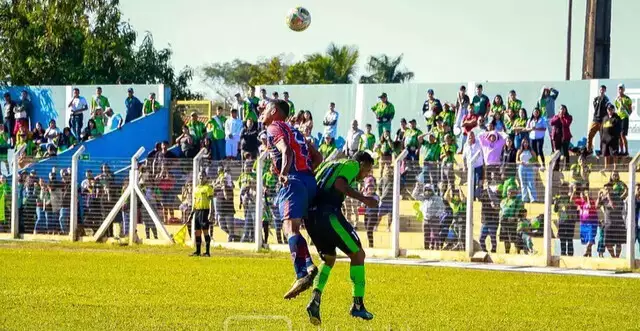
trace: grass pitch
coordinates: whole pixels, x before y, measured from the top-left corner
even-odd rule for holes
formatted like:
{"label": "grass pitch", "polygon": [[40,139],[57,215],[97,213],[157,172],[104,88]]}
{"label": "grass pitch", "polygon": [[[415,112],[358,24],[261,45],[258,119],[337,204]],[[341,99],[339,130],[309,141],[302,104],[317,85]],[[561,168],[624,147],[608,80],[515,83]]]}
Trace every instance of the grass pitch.
{"label": "grass pitch", "polygon": [[[189,258],[189,249],[170,247],[118,247],[101,244],[0,243],[0,330],[93,330],[116,329],[141,330],[175,330],[188,329],[229,330],[288,330],[288,323],[296,330],[317,330],[308,321],[305,310],[309,292],[292,301],[284,301],[281,297],[293,280],[292,266],[287,255],[213,250],[213,258]],[[640,300],[640,282],[633,280],[572,276],[546,275],[406,266],[367,265],[367,308],[376,315],[373,321],[367,322],[353,319],[347,314],[352,299],[347,263],[338,263],[333,271],[323,297],[321,330],[393,330],[476,329],[491,330],[538,329],[569,330],[598,329],[619,330],[636,329],[640,322],[637,305]]]}

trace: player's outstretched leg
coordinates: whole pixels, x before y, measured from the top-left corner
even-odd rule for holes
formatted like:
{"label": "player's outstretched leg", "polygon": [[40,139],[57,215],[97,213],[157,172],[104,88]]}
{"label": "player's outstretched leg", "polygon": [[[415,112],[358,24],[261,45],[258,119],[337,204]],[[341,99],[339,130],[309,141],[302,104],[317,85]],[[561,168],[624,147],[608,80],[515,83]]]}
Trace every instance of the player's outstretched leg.
{"label": "player's outstretched leg", "polygon": [[335,256],[322,256],[325,262],[319,266],[319,270],[318,275],[314,280],[312,296],[310,301],[306,308],[310,321],[314,325],[321,325],[320,310],[321,299],[322,293],[330,275],[330,273],[335,262]]}
{"label": "player's outstretched leg", "polygon": [[289,291],[284,296],[285,299],[290,299],[294,298],[311,287],[314,279],[318,272],[317,267],[313,264],[306,240],[300,233],[300,229],[301,219],[293,219],[291,220],[285,220],[285,229],[289,230],[289,237],[288,241],[296,275],[296,280]]}
{"label": "player's outstretched leg", "polygon": [[361,248],[358,252],[350,254],[349,256],[351,260],[350,273],[350,277],[353,284],[353,302],[350,313],[354,317],[369,320],[373,319],[374,315],[365,309],[363,298],[365,293],[365,268],[364,264],[365,254]]}

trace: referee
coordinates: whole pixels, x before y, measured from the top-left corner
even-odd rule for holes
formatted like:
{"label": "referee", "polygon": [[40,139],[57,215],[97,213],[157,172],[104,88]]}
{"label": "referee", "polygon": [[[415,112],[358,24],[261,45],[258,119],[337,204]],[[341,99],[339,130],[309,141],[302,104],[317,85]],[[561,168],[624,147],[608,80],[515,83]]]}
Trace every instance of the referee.
{"label": "referee", "polygon": [[210,257],[210,249],[211,237],[209,233],[210,225],[211,210],[213,207],[212,201],[214,194],[214,190],[212,186],[206,183],[206,177],[205,173],[201,173],[199,177],[199,184],[194,190],[193,210],[192,215],[195,225],[195,235],[196,251],[190,255],[193,256],[201,256],[202,233],[204,232],[204,235],[206,251],[203,256]]}

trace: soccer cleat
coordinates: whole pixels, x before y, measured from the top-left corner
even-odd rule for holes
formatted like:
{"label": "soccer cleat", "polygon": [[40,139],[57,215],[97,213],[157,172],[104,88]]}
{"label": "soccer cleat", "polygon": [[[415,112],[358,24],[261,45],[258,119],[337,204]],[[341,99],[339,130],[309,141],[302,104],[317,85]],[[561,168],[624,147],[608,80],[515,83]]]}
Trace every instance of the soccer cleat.
{"label": "soccer cleat", "polygon": [[309,303],[306,308],[308,315],[309,315],[310,323],[316,326],[320,325],[321,324],[320,311],[320,301],[313,297]]}
{"label": "soccer cleat", "polygon": [[316,276],[318,272],[318,268],[314,265],[315,266],[310,267],[307,275],[294,281],[294,282],[290,290],[284,295],[284,299],[292,299],[296,297],[301,293],[307,290],[311,287]]}
{"label": "soccer cleat", "polygon": [[364,320],[372,320],[374,316],[372,313],[368,312],[364,306],[365,305],[359,305],[353,304],[350,312],[351,316],[356,318],[360,318]]}
{"label": "soccer cleat", "polygon": [[188,256],[193,257],[199,257],[200,255],[200,253],[196,252],[193,253]]}
{"label": "soccer cleat", "polygon": [[205,257],[210,257],[211,256],[210,253],[206,253],[201,256]]}

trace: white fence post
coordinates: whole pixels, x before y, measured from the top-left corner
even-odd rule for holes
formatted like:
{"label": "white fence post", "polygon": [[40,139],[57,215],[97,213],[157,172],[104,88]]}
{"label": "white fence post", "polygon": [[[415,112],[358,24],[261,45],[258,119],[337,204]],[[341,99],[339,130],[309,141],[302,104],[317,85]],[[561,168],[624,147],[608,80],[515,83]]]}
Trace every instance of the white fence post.
{"label": "white fence post", "polygon": [[552,247],[551,243],[552,237],[551,219],[552,215],[553,193],[553,180],[554,168],[560,157],[560,152],[556,151],[551,157],[551,159],[546,170],[544,205],[544,221],[543,244],[546,266],[552,266]]}
{"label": "white fence post", "polygon": [[19,237],[19,227],[20,221],[18,205],[18,198],[19,196],[18,187],[19,165],[18,161],[19,157],[26,148],[22,146],[14,152],[13,158],[12,171],[12,193],[11,197],[12,201],[11,208],[11,237],[15,239]]}
{"label": "white fence post", "polygon": [[[191,200],[195,202],[195,191],[199,181],[200,165],[200,161],[204,155],[204,151],[202,150],[193,158],[192,171],[192,193]],[[191,216],[191,230],[190,234],[191,242],[191,246],[195,248],[195,218]],[[210,215],[211,218],[215,215]],[[213,223],[212,226],[213,229]]]}
{"label": "white fence post", "polygon": [[393,225],[391,242],[392,250],[392,257],[398,257],[400,253],[400,245],[399,241],[400,233],[400,201],[401,197],[400,186],[400,165],[404,160],[408,154],[408,151],[406,149],[401,152],[393,162],[394,166],[393,171],[393,196],[392,219],[392,223]]}
{"label": "white fence post", "polygon": [[257,160],[256,179],[256,199],[255,222],[255,227],[254,234],[255,238],[256,250],[261,250],[263,243],[263,239],[261,234],[261,230],[262,220],[264,213],[264,205],[265,199],[263,177],[265,160],[269,152],[264,152],[260,154]]}
{"label": "white fence post", "polygon": [[138,160],[140,156],[144,153],[145,149],[142,147],[132,156],[131,160],[130,181],[127,190],[130,192],[129,197],[130,201],[129,202],[129,240],[130,246],[137,242],[137,225],[138,215],[137,196],[134,189],[138,184]]}
{"label": "white fence post", "polygon": [[635,269],[635,252],[636,230],[636,197],[635,193],[637,165],[640,159],[640,153],[638,153],[632,160],[629,165],[628,197],[627,204],[628,202],[627,211],[627,239],[626,237],[627,249],[626,255],[627,261],[627,267],[631,269]]}
{"label": "white fence post", "polygon": [[475,169],[474,164],[478,157],[480,157],[481,152],[479,151],[474,155],[472,156],[470,160],[467,160],[467,184],[468,188],[467,190],[466,213],[466,220],[465,243],[465,250],[468,256],[469,257],[473,257],[474,252],[473,227],[473,205],[475,197],[474,179],[475,173]]}
{"label": "white fence post", "polygon": [[69,236],[71,241],[76,241],[77,239],[76,234],[77,230],[78,218],[78,201],[79,203],[78,194],[78,162],[79,158],[85,150],[85,146],[81,145],[73,155],[71,161],[71,194],[70,211],[69,218],[70,222],[69,227]]}

